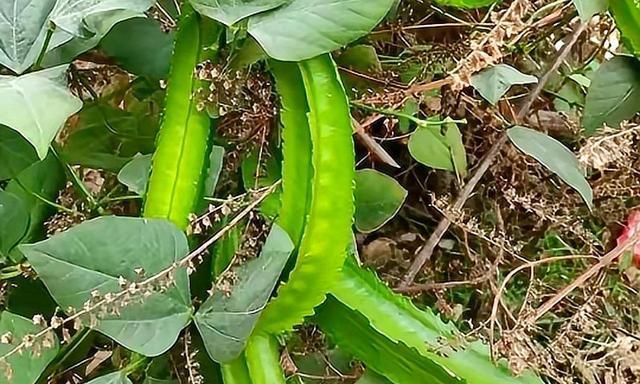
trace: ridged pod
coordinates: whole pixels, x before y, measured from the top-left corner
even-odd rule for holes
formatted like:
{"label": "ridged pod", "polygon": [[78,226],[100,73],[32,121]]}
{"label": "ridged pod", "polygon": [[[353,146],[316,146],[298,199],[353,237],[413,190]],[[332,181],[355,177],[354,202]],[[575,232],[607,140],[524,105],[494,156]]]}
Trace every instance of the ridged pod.
{"label": "ridged pod", "polygon": [[394,293],[371,272],[363,269],[350,260],[345,265],[340,282],[334,286],[328,299],[318,310],[316,318],[322,330],[330,336],[339,346],[352,353],[369,367],[397,384],[411,384],[419,382],[485,384],[501,383],[508,384],[542,384],[541,380],[528,372],[519,377],[513,377],[504,364],[497,366],[491,361],[488,347],[479,341],[467,343],[452,324],[446,323],[428,309],[420,310],[406,297]]}
{"label": "ridged pod", "polygon": [[[298,63],[308,106],[308,122],[312,147],[310,160],[314,170],[311,185],[311,196],[306,224],[298,252],[297,262],[286,283],[279,288],[277,295],[269,304],[260,318],[256,331],[276,334],[290,329],[303,321],[304,317],[313,314],[313,309],[324,301],[327,292],[338,279],[352,235],[351,229],[354,211],[353,196],[355,172],[354,168],[355,160],[349,104],[335,65],[329,54]],[[297,233],[300,224],[299,217],[304,215],[300,208],[303,204],[287,205],[284,199],[280,216],[299,215],[291,236]],[[286,144],[285,161],[304,161],[306,155],[290,140]],[[284,87],[283,81],[291,81],[290,87],[300,87],[294,76],[280,78],[280,88]],[[294,186],[301,181],[295,180],[292,174],[286,175],[288,185]],[[292,105],[292,100],[283,100],[283,105]],[[295,126],[285,126],[284,130],[299,129]],[[304,200],[305,189],[297,197]],[[302,93],[292,89],[290,96]],[[285,163],[285,173],[289,166]],[[296,108],[298,114],[302,108]]]}
{"label": "ridged pod", "polygon": [[217,56],[216,45],[222,29],[215,21],[200,17],[187,4],[183,9],[176,35],[167,91],[163,118],[152,163],[152,169],[147,190],[143,213],[145,217],[168,219],[184,230],[188,226],[189,216],[195,209],[201,189],[201,185],[209,148],[211,122],[207,112],[198,110],[196,92],[205,85],[195,77],[196,64]]}
{"label": "ridged pod", "polygon": [[274,336],[263,334],[254,334],[249,340],[245,352],[245,356],[251,379],[253,384],[285,384],[285,379],[284,374],[280,365],[280,361],[279,346]]}

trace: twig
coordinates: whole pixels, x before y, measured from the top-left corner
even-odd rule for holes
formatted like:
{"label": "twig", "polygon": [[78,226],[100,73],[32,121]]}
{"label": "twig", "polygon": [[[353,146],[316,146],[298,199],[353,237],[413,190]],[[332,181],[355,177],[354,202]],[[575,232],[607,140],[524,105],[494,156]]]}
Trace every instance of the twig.
{"label": "twig", "polygon": [[377,142],[366,132],[361,124],[353,118],[352,119],[353,130],[356,136],[363,145],[368,149],[370,153],[374,154],[379,160],[391,166],[396,168],[400,168],[400,166],[386,151],[381,145]]}
{"label": "twig", "polygon": [[587,255],[570,255],[566,256],[560,256],[543,259],[529,262],[519,266],[511,271],[505,278],[501,284],[495,296],[490,317],[490,329],[489,333],[490,341],[490,345],[493,350],[494,340],[494,331],[497,315],[498,305],[508,282],[518,273],[523,270],[529,268],[533,268],[540,265],[558,261],[587,258],[592,258],[595,256]]}
{"label": "twig", "polygon": [[[553,74],[563,62],[582,33],[586,28],[588,24],[586,22],[582,22],[574,31],[569,41],[565,44],[563,48],[552,65],[542,77],[516,116],[516,123],[518,123],[528,114],[531,107]],[[403,278],[399,288],[405,288],[412,284],[416,276],[425,264],[430,258],[440,240],[449,227],[451,223],[445,216],[440,222],[419,252],[416,258]],[[506,133],[503,133],[482,160],[471,178],[465,186],[452,206],[454,211],[461,210],[467,200],[471,195],[477,184],[494,161],[504,145],[507,141]]]}
{"label": "twig", "polygon": [[619,258],[625,251],[634,246],[637,241],[638,234],[637,234],[624,243],[619,245],[604,256],[600,258],[599,262],[588,269],[571,283],[558,292],[551,298],[541,305],[535,312],[531,318],[530,322],[535,322],[558,303],[572,291],[583,284],[603,268],[607,266]]}

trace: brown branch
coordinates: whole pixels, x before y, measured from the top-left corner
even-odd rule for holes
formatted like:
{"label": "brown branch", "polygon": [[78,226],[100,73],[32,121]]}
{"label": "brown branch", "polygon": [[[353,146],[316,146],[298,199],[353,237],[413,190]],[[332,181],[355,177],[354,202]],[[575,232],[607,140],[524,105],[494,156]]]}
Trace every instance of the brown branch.
{"label": "brown branch", "polygon": [[[552,65],[542,77],[523,105],[516,117],[516,123],[521,122],[524,117],[528,114],[531,107],[553,74],[559,67],[565,59],[580,36],[587,26],[587,22],[582,22],[574,31],[570,38],[556,58]],[[430,258],[445,232],[447,231],[451,223],[446,217],[444,217],[420,250],[416,258],[403,278],[399,288],[405,289],[412,284],[416,276]],[[492,147],[482,160],[471,178],[462,190],[453,205],[453,210],[460,210],[471,195],[477,184],[494,161],[504,145],[507,141],[506,133],[503,133],[499,139]]]}

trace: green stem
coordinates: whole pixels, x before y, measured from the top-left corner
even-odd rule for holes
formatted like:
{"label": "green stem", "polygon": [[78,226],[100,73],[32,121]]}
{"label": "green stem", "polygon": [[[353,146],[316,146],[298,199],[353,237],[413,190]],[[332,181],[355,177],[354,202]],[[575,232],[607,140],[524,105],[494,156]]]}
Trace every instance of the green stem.
{"label": "green stem", "polygon": [[359,103],[351,101],[350,105],[354,107],[386,115],[394,116],[408,119],[413,122],[419,126],[437,126],[441,125],[445,123],[450,123],[465,124],[467,123],[466,119],[454,120],[456,119],[436,120],[425,120],[417,118],[409,114],[404,113],[389,109],[384,108],[380,108],[374,107]]}
{"label": "green stem", "polygon": [[35,70],[36,69],[42,69],[41,65],[46,53],[52,37],[55,30],[55,24],[52,23],[51,22],[47,31],[45,39],[44,44],[40,52],[34,65]]}

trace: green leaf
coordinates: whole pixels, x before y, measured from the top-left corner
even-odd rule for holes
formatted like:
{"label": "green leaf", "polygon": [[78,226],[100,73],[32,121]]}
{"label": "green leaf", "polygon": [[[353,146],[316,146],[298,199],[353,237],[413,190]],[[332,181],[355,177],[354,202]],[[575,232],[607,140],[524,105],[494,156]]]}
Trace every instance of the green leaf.
{"label": "green leaf", "polygon": [[206,300],[195,315],[195,323],[202,337],[209,356],[215,361],[224,363],[229,362],[238,357],[243,350],[260,314],[264,308],[294,247],[286,232],[276,224],[274,224],[258,258],[250,261],[232,270],[236,280],[230,293],[217,290],[210,298]]}
{"label": "green leaf", "polygon": [[[135,269],[143,268],[148,278],[183,258],[189,252],[185,235],[171,223],[161,220],[110,216],[93,219],[39,243],[18,246],[22,251],[61,308],[82,308],[95,289],[102,294],[121,291],[118,281],[120,275],[129,281],[140,280]],[[175,285],[163,293],[157,292],[143,299],[142,303],[133,301],[122,309],[119,316],[107,315],[98,321],[95,329],[112,338],[127,348],[147,356],[161,355],[172,346],[184,326],[188,324],[192,312],[188,278],[185,270],[181,269],[175,273]]]}
{"label": "green leaf", "polygon": [[575,155],[566,147],[558,141],[543,133],[527,128],[519,126],[514,126],[507,131],[508,138],[523,152],[528,155],[533,157],[548,169],[556,174],[566,183],[578,192],[591,209],[593,206],[593,193],[591,188],[587,181]]}
{"label": "green leaf", "polygon": [[61,29],[56,29],[53,34],[47,51],[42,62],[43,66],[49,67],[72,61],[76,56],[97,46],[106,34],[117,24],[122,21],[138,17],[145,17],[144,13],[133,10],[125,9],[119,9],[92,15],[85,19],[85,28],[92,33],[90,37],[81,37],[75,36]]}
{"label": "green leaf", "polygon": [[62,127],[68,117],[80,110],[82,106],[81,100],[72,95],[66,87],[66,65],[64,65],[20,76],[0,76],[0,103],[4,106],[0,110],[0,123],[4,124],[17,131],[32,144],[41,160],[45,157],[51,142]]}
{"label": "green leaf", "polygon": [[121,66],[126,70],[137,75],[146,76],[156,79],[167,78],[173,46],[174,34],[162,32],[159,21],[148,18],[134,18],[120,22],[111,29],[111,31],[101,40],[100,47]]}
{"label": "green leaf", "polygon": [[115,372],[98,377],[86,383],[88,384],[132,384],[131,380],[127,376],[126,372],[117,371]]}
{"label": "green leaf", "polygon": [[509,89],[512,85],[523,84],[537,83],[537,77],[525,74],[510,66],[505,64],[498,64],[482,71],[476,74],[471,77],[471,85],[489,102],[494,106],[499,100]]}
{"label": "green leaf", "polygon": [[326,1],[308,0],[294,0],[270,12],[261,13],[250,18],[248,22],[248,31],[260,44],[271,58],[286,61],[299,61],[311,58],[321,54],[335,50],[367,34],[383,19],[393,4],[395,0],[330,0]]}
{"label": "green leaf", "polygon": [[30,216],[29,225],[29,229],[23,241],[32,241],[40,237],[43,233],[42,224],[55,209],[42,200],[55,201],[58,195],[59,190],[64,187],[65,179],[64,171],[56,158],[51,153],[42,161],[38,161],[27,168],[22,172],[13,180],[9,182],[5,190],[15,195],[22,201]]}
{"label": "green leaf", "polygon": [[446,141],[450,149],[451,156],[455,171],[460,178],[464,178],[467,173],[467,164],[466,151],[462,139],[462,135],[456,123],[452,122],[447,117],[444,121],[443,126],[445,130],[444,135]]}
{"label": "green leaf", "polygon": [[9,251],[23,239],[26,234],[29,227],[29,213],[21,200],[11,193],[0,190],[0,256],[4,257],[8,257]]}
{"label": "green leaf", "polygon": [[287,3],[289,0],[253,0],[249,1],[245,0],[190,0],[194,9],[201,14],[211,18],[229,26],[234,24],[241,20],[253,15],[274,9]]}
{"label": "green leaf", "polygon": [[15,178],[19,173],[30,165],[38,161],[38,157],[33,147],[16,131],[5,126],[0,125],[0,180]]}
{"label": "green leaf", "polygon": [[586,96],[582,124],[587,134],[592,134],[604,124],[617,129],[621,121],[632,118],[640,109],[640,104],[636,103],[640,96],[640,62],[635,58],[628,56],[617,56],[602,64],[594,74]]}
{"label": "green leaf", "polygon": [[408,147],[411,156],[417,161],[432,168],[445,170],[454,171],[461,176],[465,176],[467,168],[466,153],[461,135],[456,124],[447,118],[441,122],[442,126],[436,125],[423,125],[418,127],[411,136],[409,140]]}
{"label": "green leaf", "polygon": [[354,70],[365,72],[373,72],[373,73],[382,71],[382,66],[374,46],[361,44],[349,47],[336,58],[336,63]]}
{"label": "green leaf", "polygon": [[0,3],[0,64],[19,74],[28,69],[36,60],[45,42],[49,15],[57,0],[5,0]]}
{"label": "green leaf", "polygon": [[208,171],[204,183],[204,195],[212,197],[214,194],[223,165],[225,151],[224,147],[213,145],[209,156],[209,160]]}
{"label": "green leaf", "polygon": [[458,8],[468,9],[472,9],[484,7],[488,6],[492,4],[501,1],[499,0],[436,0],[436,3],[440,5],[450,6]]}
{"label": "green leaf", "polygon": [[[32,384],[36,382],[44,370],[57,354],[59,346],[57,338],[53,332],[50,334],[52,346],[47,348],[43,348],[39,354],[34,353],[33,348],[27,349],[21,353],[16,353],[7,358],[5,362],[10,365],[12,373],[12,378],[10,381],[0,364],[0,384]],[[17,315],[5,311],[0,313],[0,335],[11,333],[12,344],[4,344],[0,343],[0,356],[4,355],[13,349],[20,343],[25,335],[38,333],[44,327],[34,325],[32,321]]]}
{"label": "green leaf", "polygon": [[356,172],[355,181],[356,186],[355,191],[355,225],[358,230],[365,233],[372,232],[378,229],[394,217],[401,207],[407,195],[407,191],[393,178],[373,169],[364,169]]}
{"label": "green leaf", "polygon": [[[609,0],[571,0],[576,8],[581,19],[586,22],[590,20],[595,14],[598,14],[606,11],[608,6]],[[621,0],[613,0],[614,3]]]}
{"label": "green leaf", "polygon": [[144,195],[147,185],[149,177],[149,173],[151,168],[152,154],[136,156],[121,169],[117,176],[119,182],[127,186],[130,191],[140,195]]}
{"label": "green leaf", "polygon": [[138,153],[153,153],[158,121],[104,104],[96,103],[87,106],[80,112],[77,125],[66,140],[63,149],[62,154],[68,163],[109,170],[117,172]]}
{"label": "green leaf", "polygon": [[100,14],[104,12],[118,10],[130,10],[140,12],[144,12],[156,2],[152,0],[85,0],[81,1],[73,0],[58,0],[51,14],[50,19],[57,27],[75,36],[90,36],[92,31],[88,31],[85,27],[85,18]]}
{"label": "green leaf", "polygon": [[127,10],[132,12],[141,13],[147,10],[155,2],[151,0],[138,0],[134,1],[120,0],[85,0],[81,1],[71,0],[8,0],[0,3],[0,64],[4,65],[19,74],[31,67],[37,59],[44,46],[48,29],[53,22],[57,27],[50,41],[49,49],[53,49],[69,41],[75,36],[80,36],[89,39],[96,34],[96,23],[100,23],[100,18],[105,17],[105,13],[120,10]]}
{"label": "green leaf", "polygon": [[610,2],[610,10],[615,22],[616,26],[620,31],[622,40],[628,50],[637,57],[640,56],[640,3],[633,0],[615,0]]}

